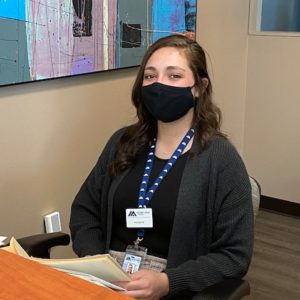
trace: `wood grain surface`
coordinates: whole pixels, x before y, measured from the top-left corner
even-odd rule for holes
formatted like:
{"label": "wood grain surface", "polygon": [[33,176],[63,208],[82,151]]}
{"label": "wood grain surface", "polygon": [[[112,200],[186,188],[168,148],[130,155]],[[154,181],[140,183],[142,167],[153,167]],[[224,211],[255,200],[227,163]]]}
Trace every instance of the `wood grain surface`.
{"label": "wood grain surface", "polygon": [[18,299],[27,300],[37,299],[46,300],[66,300],[70,299],[75,300],[129,300],[133,298],[124,296],[110,289],[96,285],[75,277],[21,257],[3,250],[0,250],[0,300],[14,300]]}

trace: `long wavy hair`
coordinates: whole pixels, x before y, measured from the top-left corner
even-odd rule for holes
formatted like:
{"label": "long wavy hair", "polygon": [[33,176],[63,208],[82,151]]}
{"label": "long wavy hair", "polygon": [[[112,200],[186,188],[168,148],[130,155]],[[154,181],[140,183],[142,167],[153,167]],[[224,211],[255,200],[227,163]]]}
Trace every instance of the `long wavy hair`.
{"label": "long wavy hair", "polygon": [[[138,72],[132,91],[132,102],[136,109],[138,122],[128,127],[127,127],[119,142],[115,159],[110,166],[111,173],[115,176],[133,163],[138,153],[150,144],[152,140],[156,135],[157,129],[157,122],[149,113],[143,103],[141,93],[145,67],[149,59],[154,52],[161,48],[168,47],[176,48],[183,51],[189,64],[190,69],[192,70],[195,81],[195,87],[198,91],[199,98],[195,103],[194,110],[193,127],[196,131],[196,138],[198,138],[200,145],[200,151],[206,147],[212,137],[218,135],[225,136],[220,132],[221,112],[217,106],[212,102],[212,85],[208,73],[205,53],[201,46],[195,41],[181,34],[177,34],[161,38],[151,45],[145,54]],[[208,82],[207,86],[204,85],[202,78],[207,78]]]}

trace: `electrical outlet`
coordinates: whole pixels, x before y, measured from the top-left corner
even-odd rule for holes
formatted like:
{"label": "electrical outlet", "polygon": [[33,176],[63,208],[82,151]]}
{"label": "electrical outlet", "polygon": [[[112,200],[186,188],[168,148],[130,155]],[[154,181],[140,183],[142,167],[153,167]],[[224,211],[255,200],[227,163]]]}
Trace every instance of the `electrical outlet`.
{"label": "electrical outlet", "polygon": [[62,231],[61,230],[60,213],[58,211],[54,211],[56,212],[53,212],[44,216],[45,229],[46,233],[58,232]]}

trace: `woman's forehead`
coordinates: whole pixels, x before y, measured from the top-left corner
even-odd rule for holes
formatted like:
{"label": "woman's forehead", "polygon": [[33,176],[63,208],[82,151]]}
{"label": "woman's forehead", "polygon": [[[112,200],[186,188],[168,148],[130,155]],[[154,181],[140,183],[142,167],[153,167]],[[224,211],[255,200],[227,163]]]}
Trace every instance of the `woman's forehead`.
{"label": "woman's forehead", "polygon": [[187,58],[183,50],[173,47],[165,47],[157,50],[151,55],[147,62],[145,66],[145,69],[150,68],[159,68],[163,67],[165,68],[167,67],[172,68],[176,67],[184,69],[188,68],[189,66]]}

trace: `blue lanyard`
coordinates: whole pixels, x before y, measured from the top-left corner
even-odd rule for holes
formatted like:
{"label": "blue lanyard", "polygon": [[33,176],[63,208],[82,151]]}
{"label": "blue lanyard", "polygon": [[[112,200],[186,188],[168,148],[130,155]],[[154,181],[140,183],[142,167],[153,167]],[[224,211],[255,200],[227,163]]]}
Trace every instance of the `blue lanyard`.
{"label": "blue lanyard", "polygon": [[[147,190],[149,178],[151,173],[154,159],[156,144],[156,139],[154,138],[150,147],[143,177],[141,183],[139,192],[138,205],[139,208],[146,208],[154,194],[159,185],[175,163],[178,158],[183,152],[189,142],[192,138],[195,132],[193,128],[191,128],[182,140],[179,145],[165,165],[159,175],[155,180],[151,187]],[[144,229],[140,229],[138,232],[138,238],[142,239],[144,235]]]}

